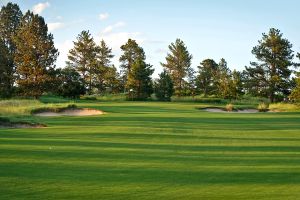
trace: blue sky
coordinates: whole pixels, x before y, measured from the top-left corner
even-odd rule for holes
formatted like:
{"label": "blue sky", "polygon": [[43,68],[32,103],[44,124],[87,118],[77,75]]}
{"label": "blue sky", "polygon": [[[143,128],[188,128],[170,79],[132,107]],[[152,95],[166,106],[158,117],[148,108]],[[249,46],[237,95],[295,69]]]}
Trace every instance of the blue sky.
{"label": "blue sky", "polygon": [[[210,58],[219,61],[222,57],[226,59],[230,68],[241,70],[254,59],[251,53],[252,48],[256,45],[263,32],[267,32],[272,27],[280,29],[286,37],[293,43],[295,52],[300,52],[300,31],[298,10],[300,6],[300,1],[296,0],[186,0],[104,0],[50,0],[46,1],[34,0],[13,0],[12,2],[18,3],[23,11],[30,9],[43,16],[55,38],[55,43],[60,52],[60,56],[57,62],[57,67],[63,67],[67,57],[67,53],[76,37],[83,30],[90,30],[97,43],[103,38],[111,46],[116,57],[113,62],[118,66],[118,58],[121,54],[119,47],[126,42],[128,38],[136,39],[146,52],[148,62],[156,68],[155,77],[161,70],[160,62],[164,62],[169,44],[179,38],[184,41],[193,57],[193,67],[196,68],[203,59]],[[0,0],[0,5],[7,4],[7,0]]]}

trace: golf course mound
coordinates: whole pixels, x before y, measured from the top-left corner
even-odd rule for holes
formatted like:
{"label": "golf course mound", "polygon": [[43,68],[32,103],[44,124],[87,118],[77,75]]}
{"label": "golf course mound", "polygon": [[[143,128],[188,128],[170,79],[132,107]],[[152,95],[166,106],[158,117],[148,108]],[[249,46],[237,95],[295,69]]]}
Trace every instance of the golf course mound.
{"label": "golf course mound", "polygon": [[46,117],[66,116],[89,116],[100,115],[104,114],[104,112],[99,110],[94,109],[82,108],[70,108],[68,109],[64,109],[60,111],[56,111],[46,110],[34,113],[33,115],[37,116]]}
{"label": "golf course mound", "polygon": [[41,128],[46,127],[45,125],[41,124],[37,124],[25,122],[12,122],[9,120],[5,118],[0,118],[0,128],[21,128],[19,129],[24,128]]}
{"label": "golf course mound", "polygon": [[256,109],[242,109],[230,111],[227,111],[226,109],[211,107],[209,108],[202,108],[201,110],[208,112],[217,113],[257,113],[260,112]]}

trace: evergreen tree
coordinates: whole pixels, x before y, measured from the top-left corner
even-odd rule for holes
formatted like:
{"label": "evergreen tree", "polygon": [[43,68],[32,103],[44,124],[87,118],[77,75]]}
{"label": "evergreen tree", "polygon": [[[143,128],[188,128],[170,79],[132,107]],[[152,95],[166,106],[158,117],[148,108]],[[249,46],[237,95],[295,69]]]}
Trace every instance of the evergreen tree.
{"label": "evergreen tree", "polygon": [[[295,82],[296,80],[296,85],[294,89],[292,91],[291,95],[289,97],[291,100],[299,102],[300,100],[300,72],[298,72],[297,75],[296,79]],[[299,54],[298,52],[297,56],[300,60],[300,52]],[[297,65],[299,65],[298,63]]]}
{"label": "evergreen tree", "polygon": [[184,84],[185,80],[183,79],[187,78],[188,74],[190,70],[191,66],[192,55],[188,52],[187,48],[182,40],[178,39],[177,39],[175,43],[171,43],[171,45],[169,45],[169,49],[170,53],[169,52],[166,58],[166,63],[161,63],[161,64],[168,72],[171,76],[174,84],[175,89],[175,93],[179,96],[182,96],[183,92]]}
{"label": "evergreen tree", "polygon": [[14,39],[14,43],[16,46],[16,50],[15,54],[14,59],[17,69],[17,83],[21,91],[21,94],[27,96],[32,96],[37,98],[43,94],[51,89],[51,83],[56,78],[52,76],[54,71],[55,66],[54,64],[57,58],[58,54],[58,50],[54,46],[53,35],[48,33],[48,28],[45,22],[43,17],[36,15],[29,11],[23,17],[19,28]]}
{"label": "evergreen tree", "polygon": [[79,98],[81,94],[82,95],[85,94],[85,88],[81,79],[82,79],[79,73],[71,66],[68,66],[60,70],[60,73],[59,78],[61,82],[58,93],[60,95],[64,97],[73,98]]}
{"label": "evergreen tree", "polygon": [[11,90],[10,90],[7,88],[10,82],[11,76],[10,72],[11,68],[10,70],[8,55],[9,57],[9,51],[7,47],[4,42],[5,41],[0,40],[0,97],[9,97],[11,94]]}
{"label": "evergreen tree", "polygon": [[16,70],[15,67],[14,59],[16,48],[13,39],[19,26],[22,17],[22,13],[18,5],[12,3],[8,3],[7,5],[2,7],[0,13],[0,27],[1,53],[2,53],[1,58],[1,64],[0,85],[0,96],[5,97],[10,97],[13,92],[13,88],[15,80],[14,78],[14,74]]}
{"label": "evergreen tree", "polygon": [[257,46],[253,48],[252,52],[257,58],[258,62],[251,62],[252,67],[246,67],[246,71],[250,80],[247,84],[251,86],[250,87],[258,89],[259,93],[263,96],[269,97],[271,102],[275,102],[276,95],[282,95],[286,96],[289,92],[289,79],[292,72],[290,68],[293,64],[292,60],[294,56],[292,49],[292,44],[286,39],[284,39],[282,33],[277,29],[271,28],[268,34],[263,33],[263,38],[259,42]]}
{"label": "evergreen tree", "polygon": [[205,59],[207,60],[202,61],[198,67],[199,71],[198,70],[197,85],[202,94],[205,96],[213,94],[216,94],[217,88],[215,76],[216,78],[218,70],[218,65],[214,60],[210,59]]}
{"label": "evergreen tree", "polygon": [[228,68],[226,60],[223,57],[219,63],[216,73],[216,77],[212,77],[216,80],[213,81],[216,83],[217,91],[217,96],[224,98],[229,98],[231,97],[230,93],[231,93],[230,89],[231,77],[231,70]]}
{"label": "evergreen tree", "polygon": [[126,86],[129,90],[129,99],[136,100],[143,100],[147,98],[152,94],[153,90],[151,76],[153,74],[154,70],[150,64],[146,64],[144,60],[140,59],[137,59],[133,64],[130,71],[128,75],[128,80]]}
{"label": "evergreen tree", "polygon": [[122,72],[121,70],[124,87],[124,91],[126,89],[127,79],[133,65],[134,64],[139,60],[145,60],[146,58],[144,50],[139,46],[135,40],[129,39],[126,44],[122,45],[120,50],[124,51],[119,60],[121,62],[121,66]]}
{"label": "evergreen tree", "polygon": [[[111,63],[111,59],[115,56],[112,53],[112,49],[107,46],[104,40],[102,40],[97,48],[97,62],[96,66],[94,70],[95,78],[95,85],[98,89],[99,92],[104,91],[106,87],[111,87],[111,84],[107,82],[111,82],[114,69]],[[109,77],[109,81],[108,79]]]}
{"label": "evergreen tree", "polygon": [[155,86],[154,88],[156,97],[161,101],[171,101],[171,98],[174,92],[173,83],[171,77],[165,69],[160,75],[159,73],[159,79],[155,82]]}
{"label": "evergreen tree", "polygon": [[229,84],[229,95],[228,93],[227,98],[233,99],[237,99],[242,95],[244,94],[243,91],[242,75],[239,71],[235,70],[231,73],[231,78]]}
{"label": "evergreen tree", "polygon": [[73,42],[74,46],[69,52],[68,58],[69,60],[66,64],[73,66],[83,79],[83,83],[88,91],[89,95],[90,94],[92,93],[93,85],[93,80],[95,72],[95,70],[97,67],[97,48],[93,38],[89,32],[90,31],[83,31],[77,36],[77,41]]}
{"label": "evergreen tree", "polygon": [[121,80],[120,74],[118,72],[115,66],[113,66],[108,68],[107,69],[104,79],[105,79],[105,84],[106,86],[109,90],[109,92],[116,93],[118,93],[122,91]]}

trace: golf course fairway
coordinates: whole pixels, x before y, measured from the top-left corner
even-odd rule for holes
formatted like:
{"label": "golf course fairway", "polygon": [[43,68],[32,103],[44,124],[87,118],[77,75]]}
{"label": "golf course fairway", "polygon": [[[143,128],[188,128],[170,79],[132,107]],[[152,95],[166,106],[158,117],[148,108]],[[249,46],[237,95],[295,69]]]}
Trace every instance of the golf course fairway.
{"label": "golf course fairway", "polygon": [[98,109],[106,113],[104,115],[88,116],[57,116],[51,117],[29,116],[19,116],[20,119],[32,120],[48,126],[44,128],[8,129],[0,128],[0,199],[6,200],[25,199],[45,200],[50,199],[70,199],[145,200],[190,200],[220,200],[295,200],[300,199],[300,113],[295,112],[279,113],[210,113],[195,108],[202,105],[194,103],[125,102],[94,102],[83,101],[76,104],[80,107]]}

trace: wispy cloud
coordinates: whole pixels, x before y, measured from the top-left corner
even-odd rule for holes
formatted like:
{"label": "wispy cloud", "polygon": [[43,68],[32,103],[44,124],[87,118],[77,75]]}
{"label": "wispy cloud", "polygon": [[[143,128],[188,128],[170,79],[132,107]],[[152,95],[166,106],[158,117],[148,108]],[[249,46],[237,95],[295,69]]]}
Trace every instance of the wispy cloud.
{"label": "wispy cloud", "polygon": [[64,23],[58,22],[54,22],[56,23],[48,23],[48,28],[50,32],[64,27],[65,26]]}
{"label": "wispy cloud", "polygon": [[125,26],[126,24],[123,22],[119,22],[113,25],[107,26],[102,32],[102,34],[107,34],[112,32],[113,30],[113,29]]}
{"label": "wispy cloud", "polygon": [[106,20],[109,16],[109,14],[107,13],[102,13],[100,14],[99,15],[99,20],[104,21],[102,20]]}
{"label": "wispy cloud", "polygon": [[50,3],[48,2],[44,2],[46,3],[39,3],[35,5],[34,5],[32,9],[34,14],[41,14],[46,8],[50,7]]}

